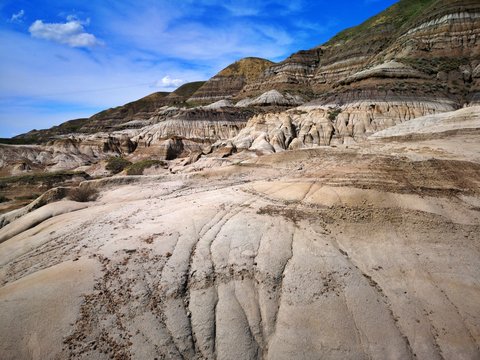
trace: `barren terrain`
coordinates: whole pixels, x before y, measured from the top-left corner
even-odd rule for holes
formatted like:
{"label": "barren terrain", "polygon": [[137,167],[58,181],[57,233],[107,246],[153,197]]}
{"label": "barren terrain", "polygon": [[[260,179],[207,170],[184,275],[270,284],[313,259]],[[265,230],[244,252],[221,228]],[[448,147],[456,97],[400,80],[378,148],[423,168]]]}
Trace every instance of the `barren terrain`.
{"label": "barren terrain", "polygon": [[[259,157],[247,156],[246,152],[230,157],[228,166],[214,166],[216,160],[199,172],[188,167],[176,173],[152,176],[122,176],[88,182],[102,194],[95,202],[81,203],[65,200],[47,204],[11,222],[0,230],[0,351],[3,359],[369,359],[479,359],[480,347],[480,165],[478,137],[480,110],[474,107],[444,116],[416,119],[376,135],[365,143],[289,151]],[[423,137],[412,139],[410,129]],[[455,123],[455,130],[444,123]]]}

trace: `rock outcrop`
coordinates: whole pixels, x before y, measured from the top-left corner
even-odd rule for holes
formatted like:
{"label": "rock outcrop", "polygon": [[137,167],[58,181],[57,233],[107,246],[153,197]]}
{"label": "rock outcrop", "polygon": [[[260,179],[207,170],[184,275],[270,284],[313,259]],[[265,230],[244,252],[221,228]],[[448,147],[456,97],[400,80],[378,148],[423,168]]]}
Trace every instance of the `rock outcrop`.
{"label": "rock outcrop", "polygon": [[[260,58],[244,58],[227,67],[205,83],[199,82],[184,85],[172,93],[156,93],[126,105],[100,113],[89,119],[73,120],[46,131],[34,131],[17,138],[29,142],[45,142],[51,138],[66,137],[73,133],[77,139],[90,139],[83,134],[103,133],[107,135],[104,151],[126,154],[136,150],[137,143],[143,149],[157,141],[160,147],[171,138],[181,138],[190,149],[195,144],[209,144],[237,137],[251,116],[259,114],[267,119],[268,130],[264,129],[265,136],[247,126],[236,143],[249,147],[259,135],[276,150],[290,148],[278,131],[284,122],[281,118],[277,124],[267,112],[275,113],[300,106],[298,111],[315,112],[292,118],[294,129],[302,137],[291,140],[294,147],[334,144],[361,140],[374,132],[415,117],[461,108],[466,104],[480,103],[480,4],[473,0],[401,0],[383,12],[356,27],[343,31],[322,46],[296,53],[278,64]],[[175,105],[183,105],[188,99],[189,104],[202,104],[206,106],[191,109],[182,109]],[[258,119],[252,119],[251,124],[259,123]],[[20,163],[26,159],[18,158]]]}
{"label": "rock outcrop", "polygon": [[238,107],[259,106],[263,107],[267,106],[274,107],[292,107],[300,105],[304,103],[303,98],[299,95],[292,95],[288,93],[283,94],[276,90],[271,90],[264,93],[253,99],[247,98],[241,100],[234,106]]}
{"label": "rock outcrop", "polygon": [[194,93],[188,101],[194,103],[207,104],[224,99],[229,99],[235,96],[247,85],[253,81],[255,81],[262,72],[273,64],[271,61],[264,59],[251,57],[242,59],[230,65],[221,71],[209,80]]}
{"label": "rock outcrop", "polygon": [[329,106],[317,105],[313,102],[285,112],[260,114],[251,118],[245,127],[232,141],[237,148],[244,149],[258,150],[257,142],[267,143],[271,146],[262,145],[262,151],[266,153],[308,147],[350,144],[363,141],[370,135],[387,128],[418,117],[455,110],[455,104],[445,99],[436,102],[419,99],[415,102],[406,100],[394,102],[381,102],[377,100],[352,102],[342,106],[337,106],[333,103]]}

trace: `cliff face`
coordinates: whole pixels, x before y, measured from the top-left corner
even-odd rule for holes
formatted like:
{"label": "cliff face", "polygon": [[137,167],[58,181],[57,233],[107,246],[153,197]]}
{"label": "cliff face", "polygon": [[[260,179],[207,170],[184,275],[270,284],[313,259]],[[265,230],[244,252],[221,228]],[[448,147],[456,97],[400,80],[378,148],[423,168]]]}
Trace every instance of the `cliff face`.
{"label": "cliff face", "polygon": [[320,47],[295,54],[283,62],[268,69],[259,77],[258,81],[245,87],[239,95],[261,92],[274,88],[293,92],[310,93],[312,98],[320,99],[325,103],[405,97],[416,98],[419,94],[423,96],[449,98],[456,101],[460,105],[478,97],[478,82],[473,74],[480,61],[480,2],[469,0],[443,1],[426,0],[420,1],[402,0],[385,11],[360,25],[342,32]]}

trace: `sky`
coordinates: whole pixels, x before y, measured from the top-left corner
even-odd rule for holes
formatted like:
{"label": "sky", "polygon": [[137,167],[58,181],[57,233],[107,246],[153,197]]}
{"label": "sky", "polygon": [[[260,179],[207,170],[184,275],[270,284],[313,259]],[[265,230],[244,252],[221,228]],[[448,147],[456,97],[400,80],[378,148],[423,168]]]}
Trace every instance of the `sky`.
{"label": "sky", "polygon": [[300,0],[182,0],[67,0],[59,1],[37,0],[0,0],[0,137],[10,137],[35,129],[47,128],[71,119],[88,117],[102,110],[121,105],[157,91],[172,91],[183,83],[208,79],[222,69],[235,61],[248,56],[262,57],[277,62],[302,49],[309,49],[325,42],[341,30],[358,24],[393,4],[397,0],[318,0],[314,1]]}

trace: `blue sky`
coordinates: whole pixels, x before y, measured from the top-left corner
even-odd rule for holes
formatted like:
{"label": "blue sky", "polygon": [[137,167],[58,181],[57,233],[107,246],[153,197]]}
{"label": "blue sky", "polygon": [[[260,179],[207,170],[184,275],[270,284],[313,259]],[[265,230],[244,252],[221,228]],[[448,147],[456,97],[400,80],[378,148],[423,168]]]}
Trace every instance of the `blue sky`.
{"label": "blue sky", "polygon": [[315,1],[299,0],[282,1],[278,0],[187,0],[181,1],[169,0],[96,0],[92,1],[78,0],[51,1],[41,0],[0,0],[0,137],[9,137],[34,129],[47,128],[70,119],[90,116],[96,112],[132,101],[156,91],[171,91],[183,83],[207,79],[229,64],[243,57],[254,56],[280,61],[294,52],[322,44],[342,29],[358,24],[396,2],[395,0],[319,0]]}

